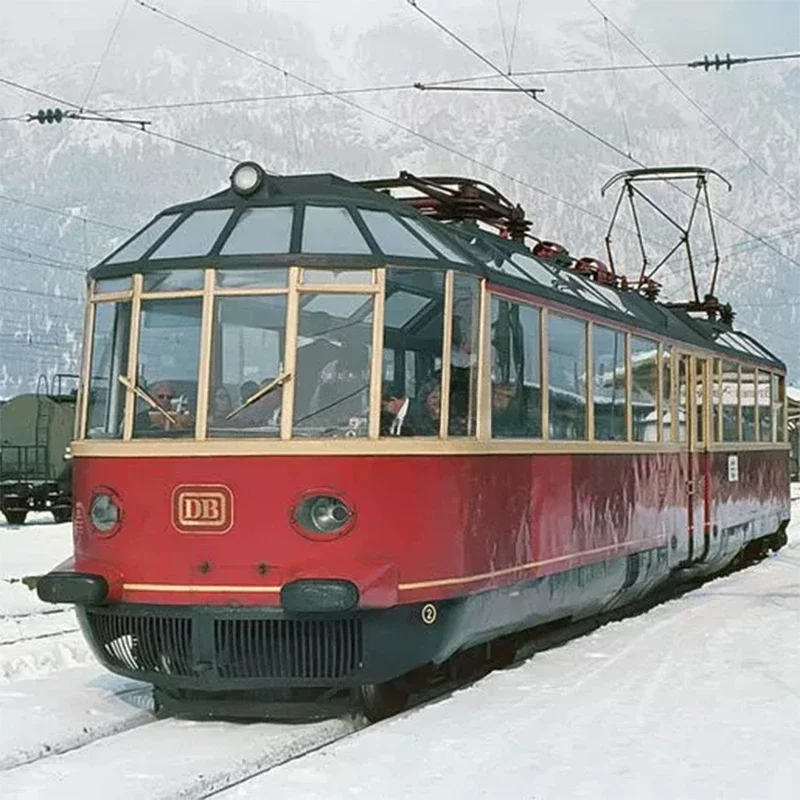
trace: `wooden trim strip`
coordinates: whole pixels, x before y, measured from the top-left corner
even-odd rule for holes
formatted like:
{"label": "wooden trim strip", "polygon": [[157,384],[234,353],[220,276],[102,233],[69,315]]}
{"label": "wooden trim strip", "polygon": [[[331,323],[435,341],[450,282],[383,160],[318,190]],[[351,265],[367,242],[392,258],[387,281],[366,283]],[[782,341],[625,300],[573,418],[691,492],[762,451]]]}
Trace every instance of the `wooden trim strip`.
{"label": "wooden trim strip", "polygon": [[288,292],[288,287],[276,288],[270,288],[250,287],[248,288],[214,288],[214,294],[216,297],[259,296],[263,296],[286,295]]}
{"label": "wooden trim strip", "polygon": [[298,292],[305,294],[374,294],[379,291],[378,286],[373,283],[368,284],[298,284]]}
{"label": "wooden trim strip", "polygon": [[162,300],[188,298],[201,298],[204,294],[204,289],[197,290],[194,289],[190,290],[177,290],[162,292],[142,292],[141,296],[142,300]]}
{"label": "wooden trim strip", "polygon": [[378,269],[377,274],[377,291],[373,304],[372,359],[370,377],[369,415],[368,426],[368,435],[371,440],[378,440],[380,433],[380,419],[382,407],[381,401],[383,368],[383,351],[385,316],[385,291],[386,269]]}
{"label": "wooden trim strip", "polygon": [[[72,456],[91,458],[173,458],[239,456],[260,456],[281,457],[304,456],[346,457],[361,456],[488,456],[521,455],[537,456],[570,454],[591,457],[599,454],[614,455],[648,455],[658,453],[677,453],[685,451],[685,445],[668,443],[632,442],[545,441],[540,439],[497,439],[485,441],[459,437],[441,440],[436,437],[387,437],[372,441],[365,438],[336,439],[336,449],[332,452],[330,440],[293,439],[288,441],[273,439],[210,439],[199,442],[193,439],[177,440],[139,439],[124,443],[108,440],[86,440],[75,444]],[[773,447],[761,442],[757,449],[787,449],[784,445]],[[731,450],[743,449],[732,443]]]}
{"label": "wooden trim strip", "polygon": [[292,428],[296,378],[299,313],[299,295],[298,290],[300,267],[289,267],[288,290],[285,335],[285,343],[284,364],[278,373],[290,375],[289,379],[283,384],[283,391],[280,426],[280,437],[283,442],[290,440]]}
{"label": "wooden trim strip", "polygon": [[93,304],[87,304],[85,311],[85,317],[86,325],[84,335],[84,347],[81,377],[81,394],[79,408],[79,417],[75,439],[84,439],[86,435],[88,408],[88,403],[91,392],[91,368],[94,349],[93,345],[96,308]]}
{"label": "wooden trim strip", "polygon": [[208,404],[210,393],[210,383],[212,344],[213,321],[215,300],[213,294],[215,277],[214,270],[209,268],[205,270],[200,342],[198,385],[195,432],[196,439],[203,442],[207,437]]}
{"label": "wooden trim strip", "polygon": [[127,291],[92,295],[89,299],[90,304],[95,304],[103,302],[120,302],[131,301],[133,294],[133,290],[125,290]]}
{"label": "wooden trim strip", "polygon": [[[143,278],[141,273],[133,274],[133,294],[131,306],[131,327],[129,341],[129,357],[127,378],[132,385],[136,386],[138,382],[138,354],[140,334]],[[123,440],[128,442],[132,439],[136,398],[134,392],[126,390],[126,395],[124,417]]]}

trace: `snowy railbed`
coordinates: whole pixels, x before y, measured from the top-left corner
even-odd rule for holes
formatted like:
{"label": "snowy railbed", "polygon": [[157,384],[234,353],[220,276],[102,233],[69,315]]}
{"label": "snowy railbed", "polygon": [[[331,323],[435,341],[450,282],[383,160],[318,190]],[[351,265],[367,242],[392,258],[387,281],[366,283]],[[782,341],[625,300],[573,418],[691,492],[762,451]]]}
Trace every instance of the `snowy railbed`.
{"label": "snowy railbed", "polygon": [[794,757],[800,738],[800,522],[790,528],[790,544],[777,556],[629,619],[613,623],[433,703],[360,731],[351,718],[293,725],[155,720],[148,686],[109,674],[97,665],[76,632],[73,612],[52,614],[16,579],[46,570],[67,556],[71,545],[69,526],[36,524],[0,529],[0,642],[15,635],[22,641],[0,646],[0,797],[21,797],[142,798],[237,798],[289,797],[310,800],[351,797],[407,798],[478,797],[538,798],[735,798],[789,798],[800,779],[800,763]]}

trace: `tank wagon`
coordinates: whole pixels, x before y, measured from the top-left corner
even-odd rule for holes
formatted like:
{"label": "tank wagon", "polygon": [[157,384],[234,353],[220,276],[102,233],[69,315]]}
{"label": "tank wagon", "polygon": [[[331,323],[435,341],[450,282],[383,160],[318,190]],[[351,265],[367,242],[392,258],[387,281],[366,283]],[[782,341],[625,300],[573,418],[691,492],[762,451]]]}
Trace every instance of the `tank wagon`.
{"label": "tank wagon", "polygon": [[45,376],[40,376],[36,392],[17,395],[0,405],[0,510],[10,524],[22,525],[30,511],[50,511],[57,523],[70,520],[72,511],[70,448],[74,430],[78,375],[56,374],[50,384]]}
{"label": "tank wagon", "polygon": [[550,242],[527,243],[525,214],[486,184],[461,178],[397,179],[358,184],[330,175],[270,176],[250,161],[238,166],[224,192],[167,209],[92,271],[74,467],[74,557],[38,580],[42,600],[76,604],[85,636],[108,669],[153,683],[157,705],[167,710],[202,702],[227,713],[251,713],[284,700],[355,693],[372,719],[400,709],[419,676],[465,651],[494,646],[501,636],[622,606],[684,575],[711,576],[742,556],[782,547],[790,509],[783,362],[718,311],[717,305],[673,307],[654,299],[653,281],[626,282],[594,258],[574,258]]}

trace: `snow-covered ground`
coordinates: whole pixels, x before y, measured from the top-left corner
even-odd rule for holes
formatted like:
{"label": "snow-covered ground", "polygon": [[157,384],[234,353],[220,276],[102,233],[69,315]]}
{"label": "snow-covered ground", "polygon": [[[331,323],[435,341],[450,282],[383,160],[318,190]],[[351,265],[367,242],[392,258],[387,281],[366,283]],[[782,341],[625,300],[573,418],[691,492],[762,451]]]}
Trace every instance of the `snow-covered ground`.
{"label": "snow-covered ground", "polygon": [[147,687],[108,674],[98,666],[76,632],[73,612],[51,614],[18,579],[46,570],[67,556],[71,545],[69,526],[33,522],[19,528],[0,528],[0,798],[66,797],[95,798],[201,798],[227,786],[218,796],[228,799],[275,797],[309,800],[355,797],[386,800],[499,797],[515,800],[578,798],[672,800],[789,800],[800,782],[800,578],[800,521],[790,528],[790,544],[775,557],[629,619],[613,623],[426,706],[361,730],[350,718],[303,725],[204,723],[153,719]]}

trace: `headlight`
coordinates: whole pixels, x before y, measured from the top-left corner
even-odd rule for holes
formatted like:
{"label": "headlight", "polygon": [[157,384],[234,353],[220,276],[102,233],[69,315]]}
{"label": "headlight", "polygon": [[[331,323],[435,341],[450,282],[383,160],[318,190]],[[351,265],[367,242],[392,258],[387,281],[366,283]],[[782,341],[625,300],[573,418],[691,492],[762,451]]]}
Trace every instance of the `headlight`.
{"label": "headlight", "polygon": [[243,162],[234,169],[231,178],[233,188],[239,195],[249,195],[255,192],[260,186],[264,177],[264,172],[262,168],[254,162]]}
{"label": "headlight", "polygon": [[115,499],[111,494],[104,492],[99,492],[93,498],[90,507],[90,517],[93,527],[98,531],[102,533],[108,533],[114,529],[119,523],[121,518],[121,510]]}
{"label": "headlight", "polygon": [[314,495],[303,500],[297,507],[295,516],[298,524],[309,532],[317,534],[335,534],[341,532],[351,520],[353,512],[343,501],[336,497],[328,495]]}

